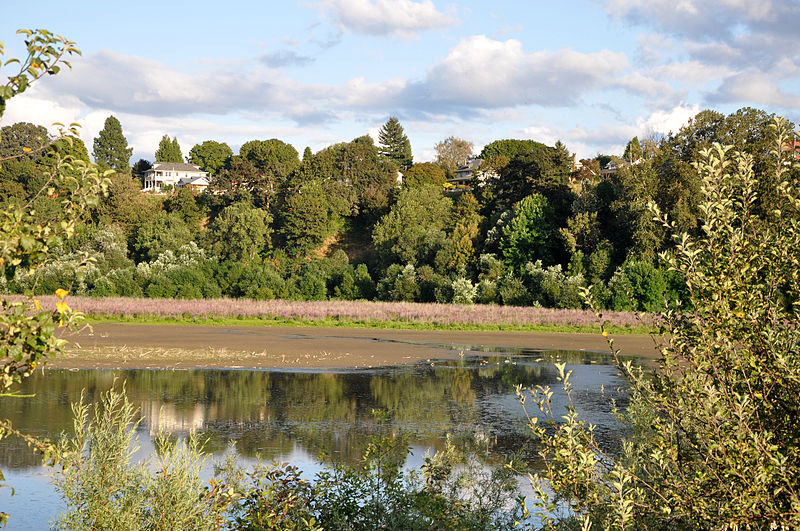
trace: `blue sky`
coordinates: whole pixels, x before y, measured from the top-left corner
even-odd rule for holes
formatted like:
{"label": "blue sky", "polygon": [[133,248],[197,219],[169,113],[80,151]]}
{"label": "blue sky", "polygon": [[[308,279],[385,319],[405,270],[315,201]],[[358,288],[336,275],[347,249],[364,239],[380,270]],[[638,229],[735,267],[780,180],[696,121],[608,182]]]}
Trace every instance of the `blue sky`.
{"label": "blue sky", "polygon": [[551,144],[560,139],[581,158],[603,153],[621,153],[627,140],[675,131],[700,109],[710,108],[727,113],[748,105],[800,121],[800,2],[793,0],[627,0],[552,2],[538,1],[449,2],[434,0],[380,0],[230,1],[23,2],[3,0],[0,34],[8,57],[20,56],[23,40],[14,34],[18,28],[47,28],[77,42],[84,55],[73,60],[74,69],[45,80],[10,103],[2,124],[27,121],[44,124],[80,121],[88,148],[109,114],[119,117],[136,159],[151,159],[161,135],[177,136],[185,156],[194,144],[210,139],[227,142],[235,151],[247,140],[277,138],[293,144],[300,153],[308,145],[314,150],[369,133],[376,139],[378,129],[392,115],[398,116],[410,139],[416,161],[433,160],[435,143],[451,135],[471,140],[477,151],[486,143],[503,138],[529,138]]}

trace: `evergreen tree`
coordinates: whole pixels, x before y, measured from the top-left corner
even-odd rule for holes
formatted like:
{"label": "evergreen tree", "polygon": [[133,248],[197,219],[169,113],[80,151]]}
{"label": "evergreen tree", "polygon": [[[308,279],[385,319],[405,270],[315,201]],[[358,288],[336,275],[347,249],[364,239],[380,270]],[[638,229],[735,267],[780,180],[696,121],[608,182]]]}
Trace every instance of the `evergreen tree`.
{"label": "evergreen tree", "polygon": [[121,125],[118,119],[111,115],[105,120],[104,127],[99,133],[97,138],[94,139],[93,150],[93,155],[97,164],[106,169],[113,169],[121,173],[130,174],[130,167],[129,162],[133,149],[128,147],[127,141],[123,134]]}
{"label": "evergreen tree", "polygon": [[634,137],[627,145],[623,157],[626,159],[634,162],[642,157],[642,148],[640,143],[638,137]]}
{"label": "evergreen tree", "polygon": [[412,163],[412,153],[409,140],[399,122],[398,118],[393,116],[384,124],[379,132],[378,138],[379,144],[379,152],[382,157],[391,161],[402,170],[409,168]]}
{"label": "evergreen tree", "polygon": [[158,162],[167,162],[180,163],[184,162],[180,147],[175,136],[172,140],[168,135],[164,135],[161,140],[158,148],[155,154],[155,160]]}

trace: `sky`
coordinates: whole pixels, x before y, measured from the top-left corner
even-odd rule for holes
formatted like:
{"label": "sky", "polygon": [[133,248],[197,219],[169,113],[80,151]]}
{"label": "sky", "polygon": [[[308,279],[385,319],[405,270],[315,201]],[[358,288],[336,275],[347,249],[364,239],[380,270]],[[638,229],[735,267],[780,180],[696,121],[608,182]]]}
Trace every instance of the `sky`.
{"label": "sky", "polygon": [[[0,39],[6,46],[5,58],[19,57],[25,48],[19,28],[46,28],[76,42],[84,55],[72,58],[72,69],[40,81],[27,92],[11,100],[0,126],[22,121],[42,124],[81,122],[82,137],[91,153],[92,141],[109,115],[117,116],[135,156],[152,161],[162,135],[177,136],[185,156],[194,144],[210,139],[228,143],[235,152],[247,140],[277,138],[293,145],[301,154],[307,145],[314,151],[367,134],[377,140],[377,132],[390,116],[397,116],[410,140],[416,163],[435,159],[434,144],[452,135],[473,142],[476,153],[490,141],[506,138],[531,139],[552,145],[559,139],[580,158],[621,153],[631,137],[647,138],[676,131],[703,108],[728,113],[749,105],[800,123],[800,0],[600,0],[574,1],[510,0],[446,2],[437,0],[159,1],[116,2],[87,0],[72,2],[0,0]],[[14,73],[11,65],[0,72],[3,78]]]}

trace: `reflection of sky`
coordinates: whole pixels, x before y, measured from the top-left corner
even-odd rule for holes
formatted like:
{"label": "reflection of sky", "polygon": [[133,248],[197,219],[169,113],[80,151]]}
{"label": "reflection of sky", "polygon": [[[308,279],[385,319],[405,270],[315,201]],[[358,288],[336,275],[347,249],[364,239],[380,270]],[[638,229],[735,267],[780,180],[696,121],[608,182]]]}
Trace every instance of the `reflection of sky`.
{"label": "reflection of sky", "polygon": [[[487,462],[498,464],[512,457],[518,463],[520,450],[530,457],[536,450],[529,445],[524,414],[514,395],[514,384],[552,386],[555,417],[564,413],[563,394],[555,378],[554,357],[540,352],[478,357],[403,368],[339,372],[335,374],[250,371],[130,371],[123,373],[129,398],[141,409],[137,458],[153,454],[152,436],[161,429],[183,437],[193,429],[211,440],[205,448],[221,461],[230,440],[237,440],[241,463],[249,468],[258,452],[266,463],[276,460],[298,466],[309,479],[323,469],[318,456],[324,449],[333,460],[356,460],[370,436],[405,433],[412,451],[407,460],[407,467],[419,467],[428,455],[443,447],[445,433],[460,435],[477,433],[488,442],[492,455]],[[69,428],[69,403],[78,399],[81,387],[89,389],[90,401],[115,380],[111,371],[51,371],[31,383],[36,402],[1,402],[0,416],[11,418],[15,427],[52,437]],[[13,514],[9,529],[40,528],[61,509],[47,475],[27,448],[8,439],[0,442],[1,465],[18,494],[9,501],[9,489],[0,490],[0,509]],[[582,352],[558,354],[559,358],[569,363],[578,411],[587,422],[597,425],[597,435],[602,444],[617,440],[619,427],[609,409],[610,394],[620,383],[614,367],[596,363],[600,360]],[[383,425],[372,416],[371,410],[396,407]],[[523,492],[530,492],[526,481],[522,481]]]}

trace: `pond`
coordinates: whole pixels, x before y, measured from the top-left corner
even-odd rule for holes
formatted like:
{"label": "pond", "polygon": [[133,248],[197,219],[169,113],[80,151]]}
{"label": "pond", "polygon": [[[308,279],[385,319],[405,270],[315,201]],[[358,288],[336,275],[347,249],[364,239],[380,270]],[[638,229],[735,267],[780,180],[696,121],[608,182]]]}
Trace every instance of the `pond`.
{"label": "pond", "polygon": [[[607,356],[579,351],[517,351],[470,356],[455,360],[432,360],[412,366],[357,370],[230,370],[208,369],[176,370],[49,370],[29,378],[20,392],[35,395],[31,398],[6,398],[0,401],[0,418],[9,418],[14,427],[32,435],[53,438],[72,429],[71,404],[78,401],[83,391],[88,402],[97,402],[101,393],[123,382],[130,400],[140,408],[139,443],[143,457],[152,451],[152,437],[161,429],[182,437],[194,430],[208,441],[205,449],[219,459],[233,440],[245,465],[258,457],[266,461],[278,460],[298,465],[311,477],[328,461],[356,462],[372,436],[405,434],[411,450],[407,466],[418,466],[426,454],[442,448],[447,435],[475,437],[488,441],[490,452],[489,465],[498,466],[512,458],[536,468],[535,448],[526,429],[524,414],[515,396],[515,385],[549,385],[556,390],[553,399],[555,414],[563,413],[564,397],[558,386],[555,361],[566,362],[573,375],[577,408],[584,418],[597,426],[596,437],[612,452],[622,429],[610,410],[610,400],[618,397],[623,383]],[[0,441],[0,467],[16,493],[12,496],[9,488],[0,489],[0,509],[11,514],[8,529],[42,529],[63,507],[48,478],[52,472],[20,440],[9,438]],[[378,421],[375,411],[387,412]]]}

